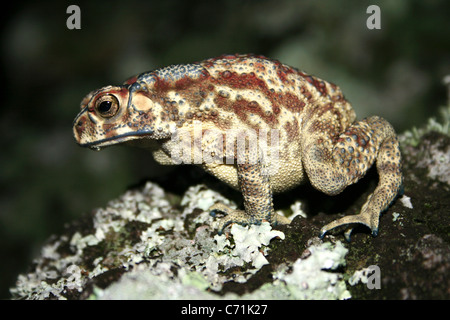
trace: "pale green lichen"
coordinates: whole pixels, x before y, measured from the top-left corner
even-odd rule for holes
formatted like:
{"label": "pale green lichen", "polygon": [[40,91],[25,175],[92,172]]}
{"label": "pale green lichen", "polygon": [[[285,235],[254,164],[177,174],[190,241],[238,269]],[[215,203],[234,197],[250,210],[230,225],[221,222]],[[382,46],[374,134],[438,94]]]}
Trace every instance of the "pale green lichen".
{"label": "pale green lichen", "polygon": [[284,235],[281,231],[272,230],[272,228],[268,222],[264,222],[260,225],[252,225],[249,227],[245,227],[235,224],[231,227],[231,231],[234,241],[234,248],[231,252],[232,255],[238,257],[243,261],[249,263],[251,262],[256,269],[260,269],[263,265],[268,264],[268,262],[265,257],[268,251],[266,246],[268,246],[272,238],[277,237],[284,240]]}
{"label": "pale green lichen", "polygon": [[171,299],[176,300],[208,300],[215,299],[216,295],[205,290],[206,286],[208,282],[200,275],[192,272],[188,275],[180,275],[184,273],[182,270],[179,277],[170,277],[166,275],[156,275],[149,269],[138,266],[136,269],[124,274],[118,282],[114,283],[106,289],[95,288],[93,293],[89,299],[118,300],[149,300],[153,299],[160,300],[167,300]]}
{"label": "pale green lichen", "polygon": [[[360,270],[355,271],[348,281],[349,285],[354,286],[361,282],[362,284],[366,284],[366,286],[370,289],[376,288],[377,286],[377,280],[379,280],[380,276],[379,277],[380,269],[378,266],[374,265],[366,267]],[[369,282],[371,282],[370,286]],[[380,285],[379,282],[378,285]],[[379,286],[378,289],[380,288]]]}
{"label": "pale green lichen", "polygon": [[351,295],[347,288],[342,274],[336,271],[340,267],[345,266],[345,256],[348,251],[339,241],[335,244],[325,243],[315,240],[308,248],[310,255],[306,258],[298,258],[292,266],[281,265],[273,275],[274,281],[263,285],[259,290],[243,296],[242,299],[255,299],[312,300],[316,300],[320,299],[325,300],[342,300],[351,298]]}
{"label": "pale green lichen", "polygon": [[304,259],[299,259],[291,266],[284,265],[273,275],[274,281],[265,284],[255,291],[239,296],[234,293],[228,293],[222,296],[216,295],[207,290],[211,285],[204,275],[184,269],[179,270],[178,277],[156,276],[148,269],[140,267],[125,275],[116,283],[104,290],[96,289],[91,298],[100,299],[200,299],[204,300],[213,299],[246,299],[250,300],[271,299],[280,299],[284,300],[291,299],[347,299],[351,297],[342,278],[342,274],[334,270],[345,264],[345,256],[348,250],[338,241],[335,245],[328,243],[313,244],[309,248],[311,255]]}
{"label": "pale green lichen", "polygon": [[420,157],[416,165],[420,168],[426,168],[428,171],[427,176],[432,179],[440,181],[450,185],[450,146],[444,142],[439,140],[429,146],[427,152]]}
{"label": "pale green lichen", "polygon": [[422,137],[429,132],[434,131],[445,135],[450,136],[450,102],[447,106],[441,107],[439,111],[440,115],[440,119],[438,120],[434,117],[428,119],[427,123],[422,127],[420,128],[414,127],[398,136],[402,146],[403,145],[410,145],[414,147],[418,146],[420,142]]}
{"label": "pale green lichen", "polygon": [[302,203],[299,201],[295,201],[290,207],[292,211],[292,215],[288,217],[292,220],[297,216],[300,216],[304,218],[307,218],[307,214],[301,209]]}
{"label": "pale green lichen", "polygon": [[339,267],[345,265],[345,256],[348,251],[339,241],[334,245],[327,243],[322,243],[318,245],[311,245],[308,249],[312,254],[306,259],[299,259],[294,263],[292,273],[286,274],[278,274],[277,278],[285,283],[288,291],[293,299],[347,299],[351,297],[349,291],[347,291],[345,283],[342,279],[342,275],[337,272],[329,272],[329,270],[334,271]]}
{"label": "pale green lichen", "polygon": [[[447,106],[443,107],[439,110],[440,116],[439,120],[433,117],[429,119],[425,126],[421,128],[414,128],[399,135],[400,144],[405,154],[408,154],[416,159],[415,164],[417,168],[424,168],[428,170],[427,177],[450,185],[450,147],[448,143],[448,137],[450,137],[450,76],[446,76],[444,82],[448,88],[448,101]],[[423,139],[423,137],[428,134],[428,139]],[[431,134],[433,131],[441,135]]]}
{"label": "pale green lichen", "polygon": [[[28,274],[19,276],[16,285],[11,291],[15,298],[36,299],[64,299],[73,297],[84,292],[89,284],[94,285],[90,292],[91,298],[152,299],[215,299],[223,297],[230,299],[246,298],[287,299],[340,299],[348,297],[340,272],[332,271],[336,266],[345,264],[344,258],[346,250],[339,242],[335,245],[320,242],[308,247],[311,253],[309,257],[277,269],[272,282],[262,285],[258,290],[240,297],[236,294],[229,293],[222,296],[217,294],[226,282],[244,283],[258,274],[259,270],[268,263],[267,257],[271,254],[271,242],[275,239],[284,240],[284,233],[273,229],[268,222],[244,227],[236,224],[232,225],[227,235],[218,235],[214,227],[217,222],[208,212],[209,206],[219,201],[232,205],[231,201],[202,185],[192,187],[184,194],[179,207],[174,207],[167,199],[164,190],[152,183],[147,183],[143,190],[130,191],[94,213],[92,230],[79,230],[70,235],[63,235],[43,247],[41,256],[35,260],[35,269]],[[103,290],[95,286],[95,279],[107,272],[119,272],[118,279]]]}
{"label": "pale green lichen", "polygon": [[404,195],[399,199],[403,206],[410,209],[413,209],[413,204],[412,206],[411,198],[405,195]]}

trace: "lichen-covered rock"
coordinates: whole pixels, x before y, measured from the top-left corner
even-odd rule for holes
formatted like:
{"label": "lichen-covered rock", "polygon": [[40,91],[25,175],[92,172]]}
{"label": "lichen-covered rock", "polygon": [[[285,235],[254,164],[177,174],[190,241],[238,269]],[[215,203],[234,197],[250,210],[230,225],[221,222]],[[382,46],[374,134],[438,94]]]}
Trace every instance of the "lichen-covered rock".
{"label": "lichen-covered rock", "polygon": [[[70,229],[68,233],[52,240],[45,246],[32,271],[19,277],[15,288],[11,290],[15,298],[38,299],[81,299],[86,298],[109,299],[197,299],[240,298],[239,294],[221,292],[225,283],[231,282],[245,284],[270,262],[266,259],[271,253],[271,241],[282,241],[285,236],[283,232],[273,229],[268,222],[245,227],[235,224],[231,226],[228,234],[218,235],[214,227],[217,222],[206,210],[217,200],[232,205],[230,201],[201,184],[188,189],[177,206],[171,205],[163,189],[152,183],[147,183],[142,190],[129,191],[118,199],[110,202],[106,207],[95,211],[91,220],[85,225]],[[284,265],[266,284],[260,283],[261,289],[244,294],[245,298],[288,299],[344,299],[350,296],[340,273],[335,272],[336,267],[345,264],[346,249],[338,242],[335,246],[315,239],[317,243],[310,246],[308,257]]]}
{"label": "lichen-covered rock", "polygon": [[407,163],[414,166],[419,169],[425,169],[428,177],[432,180],[440,181],[450,186],[450,101],[448,106],[440,109],[441,118],[439,122],[434,118],[430,118],[423,128],[415,128],[402,134],[399,137],[402,143],[403,152]]}
{"label": "lichen-covered rock", "polygon": [[264,284],[259,289],[247,294],[240,296],[234,293],[230,293],[220,296],[207,290],[210,286],[210,282],[199,273],[181,269],[176,277],[158,276],[151,270],[140,265],[125,275],[116,283],[103,290],[96,288],[92,297],[98,299],[196,299],[202,300],[217,299],[249,299],[253,300],[270,299],[349,299],[350,295],[340,273],[328,272],[345,263],[345,254],[347,250],[339,242],[335,247],[329,243],[311,246],[312,256],[307,259],[299,259],[290,267],[284,266],[272,277],[275,281]]}

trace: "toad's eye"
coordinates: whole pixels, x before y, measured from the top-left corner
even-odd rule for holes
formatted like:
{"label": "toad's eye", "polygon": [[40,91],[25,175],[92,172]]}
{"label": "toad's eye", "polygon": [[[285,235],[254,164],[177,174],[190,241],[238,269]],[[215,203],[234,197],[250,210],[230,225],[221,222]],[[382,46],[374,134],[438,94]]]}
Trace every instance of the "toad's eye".
{"label": "toad's eye", "polygon": [[116,97],[110,94],[109,94],[99,97],[95,104],[95,108],[99,115],[103,117],[104,118],[110,118],[117,114],[117,113],[119,109],[119,105],[118,101]]}

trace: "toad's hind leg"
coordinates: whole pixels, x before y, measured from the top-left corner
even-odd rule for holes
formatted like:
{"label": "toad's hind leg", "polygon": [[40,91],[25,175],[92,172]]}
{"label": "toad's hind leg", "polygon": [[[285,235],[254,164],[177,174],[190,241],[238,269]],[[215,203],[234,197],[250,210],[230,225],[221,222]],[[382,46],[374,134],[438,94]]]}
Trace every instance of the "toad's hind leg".
{"label": "toad's hind leg", "polygon": [[362,224],[370,228],[374,236],[378,234],[379,214],[386,209],[396,196],[402,183],[401,164],[401,158],[398,140],[392,127],[385,119],[374,116],[355,123],[349,127],[345,131],[329,149],[318,143],[312,143],[303,152],[305,168],[309,178],[314,187],[327,194],[332,195],[340,193],[345,187],[358,181],[367,171],[375,161],[379,178],[379,182],[374,192],[368,197],[359,214],[341,218],[328,224],[321,229],[320,237],[324,236],[327,232],[337,227],[350,225],[350,229],[345,233],[348,240],[354,224]]}

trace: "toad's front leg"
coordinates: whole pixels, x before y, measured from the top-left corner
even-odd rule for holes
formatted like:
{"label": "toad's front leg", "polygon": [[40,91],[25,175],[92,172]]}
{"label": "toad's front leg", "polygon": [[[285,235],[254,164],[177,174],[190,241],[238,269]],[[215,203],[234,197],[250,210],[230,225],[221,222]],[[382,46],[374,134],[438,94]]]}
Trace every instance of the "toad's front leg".
{"label": "toad's front leg", "polygon": [[243,164],[237,164],[237,169],[239,188],[243,196],[245,211],[230,208],[222,203],[217,203],[210,208],[212,215],[216,212],[222,212],[227,215],[220,220],[218,229],[220,234],[230,223],[237,223],[242,225],[255,224],[259,224],[264,221],[267,221],[273,225],[280,224],[286,224],[291,223],[289,219],[274,212],[272,192],[270,184],[270,179],[269,175],[265,173],[264,166],[259,159],[254,161],[250,161],[250,157],[246,155],[245,160]]}

